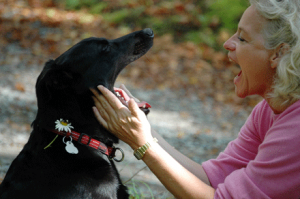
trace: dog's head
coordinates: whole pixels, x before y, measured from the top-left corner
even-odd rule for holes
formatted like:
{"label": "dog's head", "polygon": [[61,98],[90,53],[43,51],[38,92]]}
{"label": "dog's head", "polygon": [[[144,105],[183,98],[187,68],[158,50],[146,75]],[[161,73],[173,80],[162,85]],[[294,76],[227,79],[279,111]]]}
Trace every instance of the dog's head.
{"label": "dog's head", "polygon": [[38,78],[36,85],[36,89],[38,104],[38,114],[36,120],[40,125],[49,127],[50,123],[58,119],[63,118],[72,121],[72,125],[76,123],[86,124],[91,120],[93,101],[92,103],[90,88],[96,88],[97,85],[103,85],[112,91],[116,79],[118,75],[125,66],[144,55],[153,45],[153,31],[148,28],[143,30],[132,33],[114,40],[108,40],[104,38],[89,38],[81,41],[72,47],[56,59],[48,61],[45,65],[43,70]]}

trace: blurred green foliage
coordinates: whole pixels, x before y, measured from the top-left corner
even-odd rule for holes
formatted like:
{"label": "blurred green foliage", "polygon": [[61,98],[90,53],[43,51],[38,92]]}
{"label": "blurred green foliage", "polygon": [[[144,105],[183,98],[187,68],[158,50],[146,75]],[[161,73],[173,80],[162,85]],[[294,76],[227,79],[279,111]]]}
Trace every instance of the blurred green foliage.
{"label": "blurred green foliage", "polygon": [[240,16],[250,3],[246,0],[185,0],[181,1],[175,0],[117,0],[113,1],[95,0],[65,0],[65,8],[70,10],[87,9],[90,13],[102,15],[105,20],[116,25],[127,26],[132,29],[150,27],[154,30],[157,35],[162,35],[168,33],[174,35],[174,42],[191,41],[198,44],[203,43],[218,49],[221,45],[217,42],[216,38],[221,31],[225,31],[229,34],[235,33]]}
{"label": "blurred green foliage", "polygon": [[73,10],[77,10],[83,7],[88,7],[90,8],[98,4],[99,1],[97,0],[65,0],[65,5],[66,9]]}
{"label": "blurred green foliage", "polygon": [[217,16],[221,21],[222,22],[222,26],[228,28],[226,29],[235,30],[237,29],[238,22],[240,17],[244,11],[249,5],[249,2],[246,0],[212,0],[214,1],[209,1],[211,2],[209,6],[208,16],[211,17]]}

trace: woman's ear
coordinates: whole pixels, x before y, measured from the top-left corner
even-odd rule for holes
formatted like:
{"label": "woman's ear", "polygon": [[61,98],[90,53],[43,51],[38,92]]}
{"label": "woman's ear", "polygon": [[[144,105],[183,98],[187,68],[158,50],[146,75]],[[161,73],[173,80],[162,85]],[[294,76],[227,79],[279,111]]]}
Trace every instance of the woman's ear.
{"label": "woman's ear", "polygon": [[290,48],[289,44],[283,43],[277,47],[273,52],[273,53],[270,58],[270,62],[271,68],[276,69],[282,57],[288,52],[289,52]]}

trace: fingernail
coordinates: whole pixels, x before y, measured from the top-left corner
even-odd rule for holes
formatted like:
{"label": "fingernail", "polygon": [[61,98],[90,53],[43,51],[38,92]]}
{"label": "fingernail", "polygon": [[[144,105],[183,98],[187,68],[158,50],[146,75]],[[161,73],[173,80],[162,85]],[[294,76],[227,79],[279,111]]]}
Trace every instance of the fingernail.
{"label": "fingernail", "polygon": [[102,85],[98,85],[97,87],[99,90],[103,89],[103,86]]}
{"label": "fingernail", "polygon": [[93,105],[92,109],[94,113],[97,113],[98,111],[98,109],[94,106]]}

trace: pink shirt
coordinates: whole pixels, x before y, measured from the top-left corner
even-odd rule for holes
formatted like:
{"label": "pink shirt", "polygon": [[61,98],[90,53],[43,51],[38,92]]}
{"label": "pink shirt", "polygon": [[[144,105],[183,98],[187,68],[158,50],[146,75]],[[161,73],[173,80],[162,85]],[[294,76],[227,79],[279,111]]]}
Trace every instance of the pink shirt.
{"label": "pink shirt", "polygon": [[238,138],[228,144],[227,148],[216,159],[207,161],[202,164],[205,171],[212,185],[216,190],[215,198],[235,198],[240,199],[244,198],[259,199],[267,198],[296,199],[300,199],[300,100],[289,107],[281,114],[275,115],[265,100],[264,100],[255,107],[244,125],[241,129]]}

